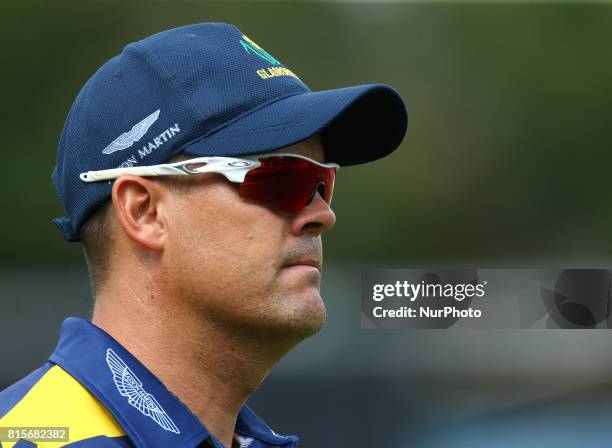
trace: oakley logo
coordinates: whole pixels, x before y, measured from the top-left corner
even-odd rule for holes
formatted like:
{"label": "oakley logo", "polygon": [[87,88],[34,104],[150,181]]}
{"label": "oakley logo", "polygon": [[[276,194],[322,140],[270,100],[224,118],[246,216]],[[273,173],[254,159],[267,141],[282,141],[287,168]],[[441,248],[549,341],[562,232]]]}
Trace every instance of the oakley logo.
{"label": "oakley logo", "polygon": [[128,398],[129,404],[136,408],[143,414],[149,417],[165,430],[178,434],[180,434],[180,431],[155,398],[144,390],[141,382],[125,363],[111,348],[107,349],[106,361],[112,373],[115,384],[120,394]]}
{"label": "oakley logo", "polygon": [[111,154],[117,151],[120,151],[130,147],[144,136],[153,123],[155,123],[159,116],[160,111],[159,109],[135,125],[128,131],[123,133],[107,146],[102,152],[104,154]]}

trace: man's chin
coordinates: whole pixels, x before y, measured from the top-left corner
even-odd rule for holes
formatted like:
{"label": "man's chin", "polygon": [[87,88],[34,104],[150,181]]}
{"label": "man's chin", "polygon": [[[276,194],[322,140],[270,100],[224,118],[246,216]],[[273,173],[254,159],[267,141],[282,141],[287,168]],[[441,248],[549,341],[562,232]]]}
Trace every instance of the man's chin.
{"label": "man's chin", "polygon": [[303,338],[309,337],[319,332],[324,325],[326,320],[326,311],[323,304],[319,310],[310,310],[309,312],[304,314],[303,318],[296,322],[293,329],[295,334]]}
{"label": "man's chin", "polygon": [[303,339],[316,334],[323,326],[326,320],[326,309],[318,289],[310,288],[307,293],[285,298],[285,301],[279,309],[275,310],[274,322],[272,331],[276,333],[290,338]]}

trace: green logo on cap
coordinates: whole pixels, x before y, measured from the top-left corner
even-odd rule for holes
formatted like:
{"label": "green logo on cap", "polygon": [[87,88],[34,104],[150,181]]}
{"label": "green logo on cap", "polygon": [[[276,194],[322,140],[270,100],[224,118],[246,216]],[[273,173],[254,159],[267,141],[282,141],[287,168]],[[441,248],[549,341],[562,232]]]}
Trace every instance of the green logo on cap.
{"label": "green logo on cap", "polygon": [[281,65],[281,63],[277,60],[270,54],[253,41],[246,36],[244,34],[240,42],[245,51],[250,54],[253,53],[265,60],[274,65]]}

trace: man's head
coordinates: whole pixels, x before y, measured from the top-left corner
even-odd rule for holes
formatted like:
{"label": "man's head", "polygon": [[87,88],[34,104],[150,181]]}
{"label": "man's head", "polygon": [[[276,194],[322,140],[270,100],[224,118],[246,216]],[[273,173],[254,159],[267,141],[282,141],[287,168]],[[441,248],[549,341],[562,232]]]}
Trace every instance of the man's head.
{"label": "man's head", "polygon": [[210,320],[284,328],[307,334],[319,328],[325,316],[319,293],[322,233],[334,224],[335,218],[328,204],[317,194],[309,205],[294,214],[238,195],[238,186],[217,174],[157,178],[123,175],[112,181],[84,182],[81,174],[90,171],[149,166],[192,157],[215,156],[236,157],[281,151],[305,155],[320,162],[334,162],[342,166],[368,162],[389,154],[402,142],[407,126],[407,114],[400,96],[391,88],[379,83],[314,93],[291,71],[232,25],[203,23],[165,31],[126,46],[121,54],[108,61],[86,83],[71,108],[59,143],[57,162],[52,178],[68,217],[54,220],[68,241],[83,240],[96,289],[102,290],[134,262],[145,268],[140,272],[157,272],[149,283],[161,282],[176,295],[192,301],[194,309],[204,303]]}
{"label": "man's head", "polygon": [[[131,264],[139,264],[148,272],[163,272],[163,286],[169,294],[189,303],[190,308],[221,324],[266,331],[277,330],[302,338],[316,332],[325,321],[325,309],[319,293],[322,264],[321,234],[335,224],[335,214],[318,193],[307,206],[297,213],[288,213],[262,202],[239,197],[237,185],[217,174],[199,174],[192,176],[151,179],[129,175],[118,178],[114,183],[111,204],[99,215],[94,217],[91,231],[89,221],[84,227],[83,240],[90,263],[96,274],[97,289],[102,290],[125,270],[126,260]],[[319,161],[325,160],[320,138],[316,136],[282,149],[284,153],[300,154]],[[106,245],[99,247],[101,235],[93,233],[94,228],[103,232]]]}

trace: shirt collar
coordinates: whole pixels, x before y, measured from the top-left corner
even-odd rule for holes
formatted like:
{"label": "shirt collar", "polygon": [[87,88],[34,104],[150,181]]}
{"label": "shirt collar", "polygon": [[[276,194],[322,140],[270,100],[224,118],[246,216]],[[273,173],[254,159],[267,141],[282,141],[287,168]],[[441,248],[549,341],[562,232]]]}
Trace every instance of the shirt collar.
{"label": "shirt collar", "polygon": [[[49,360],[60,366],[92,393],[109,411],[117,420],[137,447],[158,448],[171,446],[179,448],[196,447],[207,438],[211,438],[216,446],[222,445],[187,407],[163,385],[161,381],[111,336],[87,320],[70,317],[62,325],[58,346]],[[241,409],[237,418],[236,433],[245,437],[259,440],[265,446],[295,446],[299,440],[296,436],[282,436],[275,433],[245,404]]]}

